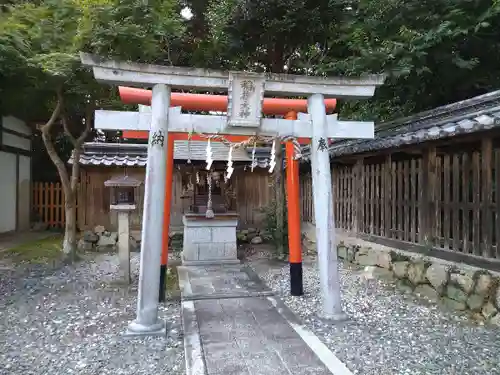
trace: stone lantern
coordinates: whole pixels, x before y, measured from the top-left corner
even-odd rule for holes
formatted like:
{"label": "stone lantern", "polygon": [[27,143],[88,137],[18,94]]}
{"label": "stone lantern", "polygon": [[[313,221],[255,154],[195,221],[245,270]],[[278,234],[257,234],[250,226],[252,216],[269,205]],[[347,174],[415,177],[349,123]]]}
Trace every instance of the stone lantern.
{"label": "stone lantern", "polygon": [[110,209],[117,211],[118,225],[118,250],[120,266],[120,272],[123,279],[126,283],[130,283],[131,279],[130,274],[130,247],[129,243],[130,233],[130,212],[136,209],[135,192],[136,188],[141,185],[141,181],[125,175],[125,176],[116,177],[109,180],[105,181],[104,185],[110,188]]}

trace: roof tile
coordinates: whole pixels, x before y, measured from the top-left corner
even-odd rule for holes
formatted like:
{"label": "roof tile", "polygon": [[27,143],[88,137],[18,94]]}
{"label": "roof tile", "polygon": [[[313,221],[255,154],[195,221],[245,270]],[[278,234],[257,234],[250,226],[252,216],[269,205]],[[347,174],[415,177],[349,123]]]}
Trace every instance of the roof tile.
{"label": "roof tile", "polygon": [[[104,143],[90,142],[84,144],[82,153],[80,156],[80,164],[92,166],[119,166],[142,167],[146,166],[147,160],[147,144],[109,143]],[[206,152],[207,142],[203,141],[190,141],[188,146],[188,141],[174,141],[174,159],[179,160],[205,161],[206,157]],[[211,142],[211,147],[214,161],[226,161],[228,155],[229,147],[220,142]],[[247,149],[241,148],[233,149],[232,158],[234,162],[247,162],[250,166],[252,158]],[[268,167],[269,151],[267,148],[258,148],[257,157],[257,166],[264,168]],[[73,157],[70,157],[69,164],[73,163]]]}

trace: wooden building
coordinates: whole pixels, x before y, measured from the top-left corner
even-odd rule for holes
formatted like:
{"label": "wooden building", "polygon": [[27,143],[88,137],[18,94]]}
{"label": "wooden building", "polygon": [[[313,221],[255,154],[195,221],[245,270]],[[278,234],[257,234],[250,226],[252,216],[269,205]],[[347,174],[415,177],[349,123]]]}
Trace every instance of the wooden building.
{"label": "wooden building", "polygon": [[[104,182],[110,178],[122,175],[128,175],[144,182],[145,177],[145,167],[147,159],[147,144],[107,143],[86,143],[80,159],[81,166],[81,181],[78,199],[78,228],[83,230],[100,225],[110,228],[116,228],[116,213],[110,210],[110,190],[104,186]],[[211,142],[215,170],[220,173],[220,181],[213,186],[213,205],[224,204],[239,215],[239,224],[240,228],[253,227],[259,228],[264,225],[264,216],[263,209],[273,200],[272,180],[268,170],[269,148],[256,148],[255,169],[251,168],[252,161],[251,150],[241,148],[233,150],[234,171],[229,184],[225,184],[222,177],[225,170],[229,147],[219,142]],[[202,185],[206,177],[205,164],[207,142],[200,141],[175,141],[174,150],[174,167],[171,218],[171,229],[176,230],[182,228],[182,214],[191,209],[192,205],[202,206],[206,197],[206,189]],[[132,229],[141,229],[142,219],[144,184],[136,192],[137,209],[131,216]],[[196,203],[185,193],[189,184],[196,185]],[[202,183],[198,185],[197,180],[201,179]]]}
{"label": "wooden building", "polygon": [[[378,125],[375,139],[346,141],[333,144],[330,149],[333,163],[336,226],[366,240],[401,249],[406,249],[440,257],[500,269],[500,90],[464,101],[441,107],[393,122]],[[303,179],[303,220],[313,221],[310,190],[307,179]]]}

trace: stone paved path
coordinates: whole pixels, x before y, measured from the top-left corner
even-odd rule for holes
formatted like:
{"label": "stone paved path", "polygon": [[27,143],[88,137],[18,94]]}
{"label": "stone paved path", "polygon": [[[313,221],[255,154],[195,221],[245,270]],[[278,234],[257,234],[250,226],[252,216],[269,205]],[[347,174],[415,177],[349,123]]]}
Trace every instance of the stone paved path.
{"label": "stone paved path", "polygon": [[250,269],[240,265],[230,266],[183,266],[178,268],[182,298],[182,310],[185,340],[185,353],[187,374],[230,375],[275,375],[277,371],[284,374],[305,375],[311,374],[318,375],[350,375],[351,373],[316,336],[306,329],[279,299],[275,298]]}

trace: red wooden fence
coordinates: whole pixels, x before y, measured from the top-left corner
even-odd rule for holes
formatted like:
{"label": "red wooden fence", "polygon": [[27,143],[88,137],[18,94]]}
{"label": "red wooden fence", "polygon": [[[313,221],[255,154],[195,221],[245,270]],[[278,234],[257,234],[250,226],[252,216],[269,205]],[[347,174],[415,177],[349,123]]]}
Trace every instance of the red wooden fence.
{"label": "red wooden fence", "polygon": [[[38,216],[38,221],[42,222],[53,228],[63,228],[65,221],[64,194],[61,183],[34,182],[33,185],[32,195],[33,193],[33,206],[34,210]],[[77,210],[78,208],[78,201],[77,203]]]}

